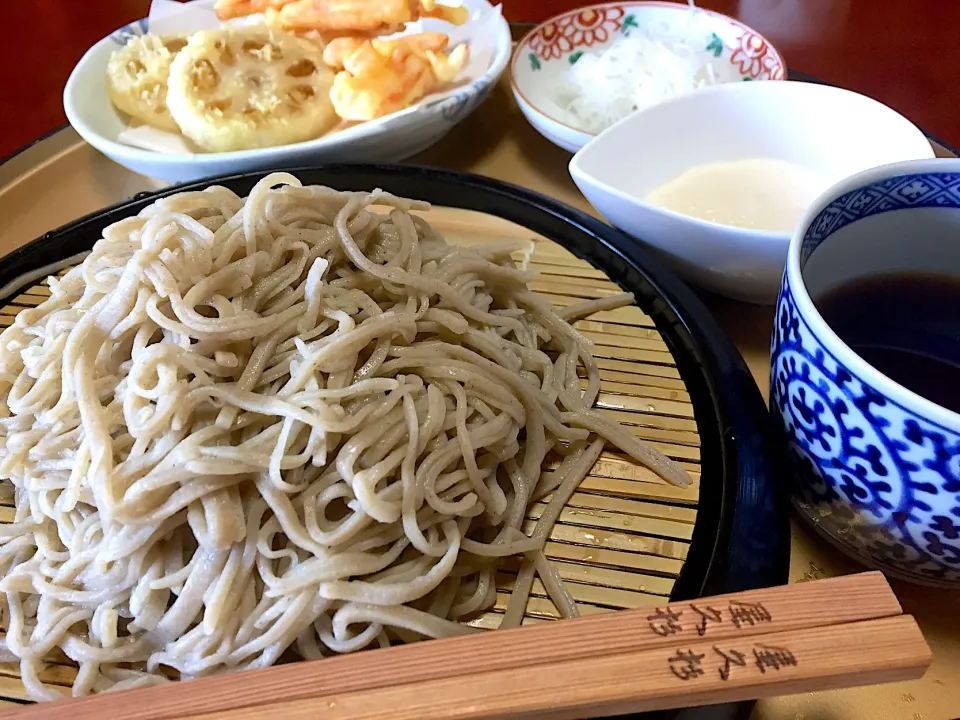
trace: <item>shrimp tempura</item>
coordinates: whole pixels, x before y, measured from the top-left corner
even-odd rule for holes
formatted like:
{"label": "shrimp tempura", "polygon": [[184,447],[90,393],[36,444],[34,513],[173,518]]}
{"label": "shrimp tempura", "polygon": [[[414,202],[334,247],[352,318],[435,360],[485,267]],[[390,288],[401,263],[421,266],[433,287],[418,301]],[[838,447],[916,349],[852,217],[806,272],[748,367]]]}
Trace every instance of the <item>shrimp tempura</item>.
{"label": "shrimp tempura", "polygon": [[324,50],[324,62],[334,69],[339,69],[330,92],[330,98],[338,115],[345,120],[364,121],[380,117],[404,109],[453,80],[466,63],[469,55],[468,46],[461,44],[448,53],[444,52],[450,39],[442,33],[422,33],[388,40],[345,37],[332,40]]}
{"label": "shrimp tempura", "polygon": [[458,25],[468,20],[469,12],[465,7],[438,4],[435,0],[217,0],[215,10],[221,20],[264,12],[267,23],[296,32],[313,31],[326,38],[354,35],[372,35],[388,34],[402,30],[406,24],[422,18],[437,18]]}

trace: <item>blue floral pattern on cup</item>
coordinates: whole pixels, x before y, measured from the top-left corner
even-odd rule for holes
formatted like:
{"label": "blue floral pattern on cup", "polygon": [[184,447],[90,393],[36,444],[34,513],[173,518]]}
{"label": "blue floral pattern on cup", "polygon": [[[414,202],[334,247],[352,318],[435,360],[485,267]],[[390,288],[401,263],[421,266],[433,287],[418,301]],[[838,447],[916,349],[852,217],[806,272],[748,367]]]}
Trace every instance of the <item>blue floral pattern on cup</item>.
{"label": "blue floral pattern on cup", "polygon": [[829,236],[854,221],[885,212],[904,209],[942,207],[960,207],[960,173],[926,173],[895,176],[845,194],[836,199],[817,216],[804,238],[800,258],[802,268],[814,250]]}
{"label": "blue floral pattern on cup", "polygon": [[[799,312],[786,274],[777,305],[772,342],[771,409],[784,426],[795,483],[794,503],[827,537],[894,575],[929,584],[955,584],[960,582],[960,433],[923,418],[858,377],[821,343]],[[826,238],[849,223],[881,212],[920,207],[960,207],[960,174],[935,173],[894,177],[842,195],[826,207],[810,225],[801,246],[800,267]]]}
{"label": "blue floral pattern on cup", "polygon": [[119,46],[125,46],[132,38],[141,36],[147,34],[149,30],[149,22],[147,18],[143,18],[116,31],[110,35],[110,39]]}

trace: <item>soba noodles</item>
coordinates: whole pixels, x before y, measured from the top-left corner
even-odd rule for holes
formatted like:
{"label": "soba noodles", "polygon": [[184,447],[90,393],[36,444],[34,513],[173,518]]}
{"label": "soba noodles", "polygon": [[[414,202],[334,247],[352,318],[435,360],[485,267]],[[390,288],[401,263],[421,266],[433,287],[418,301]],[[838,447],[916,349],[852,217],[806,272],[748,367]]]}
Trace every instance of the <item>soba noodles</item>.
{"label": "soba noodles", "polygon": [[[82,264],[50,282],[51,297],[0,334],[0,474],[16,487],[16,522],[0,526],[0,619],[6,629],[5,645],[33,698],[54,700],[60,693],[38,679],[45,660],[65,656],[79,665],[73,694],[113,690],[274,664],[282,655],[311,658],[397,642],[473,632],[465,622],[494,603],[497,565],[505,556],[523,555],[519,580],[502,624],[519,624],[534,576],[539,575],[562,615],[576,615],[576,607],[541,548],[561,508],[609,441],[674,484],[690,482],[683,470],[593,409],[601,381],[587,341],[568,323],[599,308],[629,303],[630,297],[569,307],[563,315],[526,287],[532,274],[513,264],[506,246],[467,249],[450,245],[413,211],[427,206],[381,193],[347,193],[302,185],[290,174],[272,174],[243,199],[223,187],[175,194],[106,229]],[[520,531],[529,503],[553,494],[531,537]]]}

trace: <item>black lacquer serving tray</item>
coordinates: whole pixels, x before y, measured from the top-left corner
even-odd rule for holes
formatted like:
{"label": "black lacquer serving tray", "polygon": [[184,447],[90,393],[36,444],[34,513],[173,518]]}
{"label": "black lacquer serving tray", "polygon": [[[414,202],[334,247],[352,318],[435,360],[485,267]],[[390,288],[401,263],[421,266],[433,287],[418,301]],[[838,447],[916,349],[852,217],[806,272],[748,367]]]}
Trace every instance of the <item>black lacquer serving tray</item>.
{"label": "black lacquer serving tray", "polygon": [[[594,342],[602,377],[601,405],[684,465],[700,480],[692,490],[682,492],[656,482],[620,458],[603,456],[555,528],[547,554],[557,565],[583,612],[597,612],[746,590],[787,582],[789,540],[787,507],[775,483],[781,453],[757,386],[738,353],[696,296],[676,277],[629,238],[592,217],[535,192],[476,175],[408,165],[329,165],[288,170],[306,184],[323,184],[342,190],[382,190],[471,213],[431,211],[431,221],[455,243],[462,236],[506,233],[538,239],[531,266],[541,272],[532,287],[560,304],[621,289],[634,292],[637,306],[607,313],[580,327]],[[54,230],[0,260],[0,286],[10,291],[2,301],[2,325],[9,325],[18,311],[44,299],[40,270],[89,250],[105,227],[172,193],[219,184],[245,196],[265,171],[209,179],[140,195]],[[654,717],[723,718],[747,714],[750,703],[658,713]],[[532,622],[551,618],[551,607],[545,598],[533,597],[526,613]],[[495,627],[497,609],[477,621]],[[508,575],[499,590],[505,599],[510,590]]]}

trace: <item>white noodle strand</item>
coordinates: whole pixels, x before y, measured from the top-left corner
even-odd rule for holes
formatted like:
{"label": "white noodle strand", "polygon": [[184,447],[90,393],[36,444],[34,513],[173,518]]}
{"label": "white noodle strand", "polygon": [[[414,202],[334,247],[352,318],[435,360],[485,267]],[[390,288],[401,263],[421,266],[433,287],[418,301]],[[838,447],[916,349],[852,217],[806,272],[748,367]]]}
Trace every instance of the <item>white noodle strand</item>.
{"label": "white noodle strand", "polygon": [[[589,342],[566,321],[631,303],[629,295],[569,307],[565,316],[526,288],[532,273],[513,264],[510,246],[471,249],[448,245],[424,220],[409,213],[427,206],[383,193],[347,193],[301,185],[295,177],[281,172],[264,178],[244,200],[223,187],[171,195],[107,229],[81,264],[50,284],[51,296],[0,334],[0,476],[15,486],[16,522],[0,527],[0,621],[7,630],[0,657],[17,660],[27,690],[35,699],[55,700],[61,693],[39,679],[44,664],[60,652],[79,665],[73,694],[118,690],[273,664],[289,651],[309,658],[405,641],[474,632],[466,623],[494,604],[500,559],[517,554],[525,558],[503,625],[519,625],[536,574],[564,617],[577,615],[576,602],[542,550],[561,509],[609,441],[677,485],[690,481],[679,467],[591,408],[601,385]],[[520,531],[530,502],[553,492],[531,537]],[[558,471],[542,473],[545,461],[562,456]],[[578,367],[586,374],[587,388],[581,392]]]}

